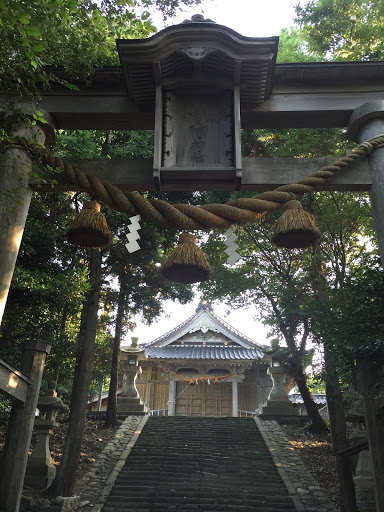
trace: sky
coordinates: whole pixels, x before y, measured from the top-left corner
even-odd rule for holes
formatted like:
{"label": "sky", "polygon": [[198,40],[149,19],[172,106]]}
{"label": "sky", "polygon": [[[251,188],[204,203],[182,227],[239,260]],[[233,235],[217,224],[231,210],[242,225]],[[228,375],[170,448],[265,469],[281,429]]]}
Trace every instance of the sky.
{"label": "sky", "polygon": [[[216,23],[230,27],[242,35],[252,37],[266,37],[279,35],[282,28],[291,26],[295,15],[293,5],[299,3],[299,0],[294,1],[290,0],[203,0],[201,5],[190,8],[182,13],[177,14],[175,18],[169,21],[168,25],[180,23],[186,19],[190,19],[193,14],[203,14],[205,18],[209,18]],[[160,30],[165,27],[161,19],[152,16],[155,26]]]}
{"label": "sky", "polygon": [[[286,0],[203,0],[202,4],[186,10],[178,15],[166,24],[171,25],[180,23],[186,19],[190,19],[193,14],[203,14],[204,18],[208,18],[217,23],[230,27],[242,35],[253,37],[267,37],[279,35],[282,28],[292,26],[294,15],[293,3],[299,3]],[[131,336],[138,336],[140,344],[152,341],[180,324],[194,314],[200,300],[205,299],[199,295],[192,303],[182,306],[178,302],[166,301],[164,305],[165,314],[150,326],[145,326],[139,317],[134,317],[138,327],[133,331],[128,333],[122,345],[129,345]],[[232,311],[228,314],[229,307],[215,302],[213,308],[216,314],[239,331],[261,345],[269,345],[268,329],[254,319],[257,312],[256,307]],[[153,24],[160,30],[166,27],[160,17],[152,16]]]}

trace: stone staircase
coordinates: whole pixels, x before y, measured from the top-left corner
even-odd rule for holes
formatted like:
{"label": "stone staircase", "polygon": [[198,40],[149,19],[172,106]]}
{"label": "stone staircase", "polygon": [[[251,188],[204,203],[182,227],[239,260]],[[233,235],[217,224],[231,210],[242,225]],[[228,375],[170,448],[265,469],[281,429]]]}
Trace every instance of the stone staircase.
{"label": "stone staircase", "polygon": [[152,417],[147,422],[116,480],[102,510],[104,512],[186,512],[190,511],[211,512],[220,512],[295,511],[296,507],[288,494],[253,418]]}

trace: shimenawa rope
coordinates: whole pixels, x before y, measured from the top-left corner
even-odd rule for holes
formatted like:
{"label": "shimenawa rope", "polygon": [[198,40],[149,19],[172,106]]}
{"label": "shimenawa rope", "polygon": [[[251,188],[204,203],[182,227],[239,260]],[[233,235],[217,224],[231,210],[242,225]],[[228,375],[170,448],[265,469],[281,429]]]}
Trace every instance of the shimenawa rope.
{"label": "shimenawa rope", "polygon": [[210,204],[199,206],[195,206],[187,204],[176,204],[172,205],[162,200],[146,198],[138,192],[124,192],[114,185],[102,183],[96,176],[89,176],[78,170],[74,169],[71,164],[58,157],[51,154],[41,146],[29,143],[21,138],[7,139],[0,148],[1,152],[10,148],[17,148],[29,151],[33,154],[42,158],[50,167],[60,170],[61,174],[80,191],[86,192],[94,199],[103,202],[110,207],[131,216],[140,214],[144,220],[159,226],[184,230],[204,230],[212,228],[227,228],[233,224],[242,225],[262,217],[266,212],[278,210],[287,202],[293,199],[299,199],[303,194],[314,190],[332,176],[358,159],[368,155],[378,148],[384,147],[384,135],[378,135],[362,143],[349,154],[329,165],[325,166],[303,179],[291,184],[281,186],[272,191],[264,192],[250,198],[241,198],[222,204]]}

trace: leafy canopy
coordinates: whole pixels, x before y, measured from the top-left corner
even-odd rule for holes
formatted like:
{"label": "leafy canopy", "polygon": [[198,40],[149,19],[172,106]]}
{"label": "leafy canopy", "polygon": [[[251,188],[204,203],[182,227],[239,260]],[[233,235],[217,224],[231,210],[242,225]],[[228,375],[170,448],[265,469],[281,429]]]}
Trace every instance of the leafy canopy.
{"label": "leafy canopy", "polygon": [[[25,94],[36,91],[57,80],[54,75],[43,70],[43,66],[63,66],[68,72],[70,77],[80,77],[85,78],[91,74],[96,67],[119,64],[115,41],[119,38],[142,38],[150,36],[156,29],[151,22],[150,9],[160,10],[165,17],[174,15],[177,8],[183,5],[199,4],[201,0],[36,0],[23,1],[17,0],[0,0],[0,41],[2,50],[0,54],[0,86]],[[77,87],[67,82],[69,88]]]}
{"label": "leafy canopy", "polygon": [[384,2],[380,0],[311,0],[303,6],[299,4],[295,7],[297,17],[294,21],[300,26],[302,36],[310,53],[323,55],[326,60],[338,61],[343,60],[378,60],[384,57],[383,29],[384,25]]}

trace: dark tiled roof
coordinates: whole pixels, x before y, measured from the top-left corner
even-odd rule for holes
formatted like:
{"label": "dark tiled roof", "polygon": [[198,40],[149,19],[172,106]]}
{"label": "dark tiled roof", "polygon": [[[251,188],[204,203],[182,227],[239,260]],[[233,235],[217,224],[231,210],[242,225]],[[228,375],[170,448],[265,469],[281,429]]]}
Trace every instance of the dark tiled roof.
{"label": "dark tiled roof", "polygon": [[213,347],[208,346],[182,347],[146,347],[146,354],[149,359],[199,359],[222,360],[253,360],[262,358],[263,354],[259,349],[248,349],[240,346],[236,347],[212,346]]}
{"label": "dark tiled roof", "polygon": [[144,348],[145,346],[146,352],[148,349],[146,348],[152,345],[170,337],[178,331],[180,330],[188,324],[196,315],[192,315],[192,316],[171,330],[152,341],[143,345]]}
{"label": "dark tiled roof", "polygon": [[[322,405],[326,405],[326,395],[324,394],[314,394],[312,396],[315,404]],[[304,403],[301,394],[297,393],[292,394],[288,395],[291,402],[294,403],[300,404]]]}

